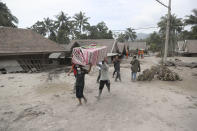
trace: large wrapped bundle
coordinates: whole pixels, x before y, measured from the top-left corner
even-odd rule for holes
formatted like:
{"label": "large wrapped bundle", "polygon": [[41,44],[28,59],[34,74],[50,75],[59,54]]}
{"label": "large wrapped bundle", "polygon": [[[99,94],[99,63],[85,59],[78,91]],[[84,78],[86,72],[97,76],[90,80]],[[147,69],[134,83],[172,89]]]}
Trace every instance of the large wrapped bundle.
{"label": "large wrapped bundle", "polygon": [[99,62],[103,60],[107,55],[107,48],[106,46],[102,46],[90,45],[91,46],[86,46],[73,48],[72,58],[72,62],[76,64],[82,65],[86,65],[90,63],[94,65],[95,65]]}

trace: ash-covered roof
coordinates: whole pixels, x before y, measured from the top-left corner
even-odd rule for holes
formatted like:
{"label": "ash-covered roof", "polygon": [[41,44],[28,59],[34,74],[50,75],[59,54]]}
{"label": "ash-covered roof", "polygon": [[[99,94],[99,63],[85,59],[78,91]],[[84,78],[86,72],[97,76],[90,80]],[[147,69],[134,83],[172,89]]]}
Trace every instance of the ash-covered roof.
{"label": "ash-covered roof", "polygon": [[0,27],[0,55],[12,55],[19,54],[17,55],[24,54],[45,53],[59,52],[63,52],[66,50],[58,44],[48,39],[33,31],[29,29],[12,28],[6,27]]}

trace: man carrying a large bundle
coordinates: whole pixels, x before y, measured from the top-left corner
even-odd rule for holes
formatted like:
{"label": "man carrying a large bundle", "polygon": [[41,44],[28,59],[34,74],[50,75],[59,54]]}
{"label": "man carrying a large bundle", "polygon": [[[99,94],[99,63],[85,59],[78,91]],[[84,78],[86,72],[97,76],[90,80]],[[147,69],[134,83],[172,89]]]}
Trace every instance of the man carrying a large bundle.
{"label": "man carrying a large bundle", "polygon": [[[73,48],[72,55],[72,62],[76,64],[77,67],[76,68],[77,72],[76,77],[76,97],[77,97],[79,101],[79,105],[82,105],[81,98],[83,98],[86,104],[87,100],[84,96],[83,93],[83,92],[85,80],[85,74],[89,73],[91,69],[92,65],[95,65],[99,63],[99,61],[103,60],[107,55],[107,48],[104,46],[88,45],[90,46],[86,46]],[[89,64],[89,69],[87,70],[84,68],[82,68]]]}
{"label": "man carrying a large bundle", "polygon": [[80,65],[76,65],[76,73],[77,71],[76,76],[76,97],[77,97],[79,101],[79,105],[82,105],[81,98],[83,98],[86,104],[87,102],[87,100],[84,95],[83,92],[85,80],[85,74],[88,74],[90,72],[91,68],[92,65],[90,63],[89,68],[88,70],[84,69],[84,67]]}

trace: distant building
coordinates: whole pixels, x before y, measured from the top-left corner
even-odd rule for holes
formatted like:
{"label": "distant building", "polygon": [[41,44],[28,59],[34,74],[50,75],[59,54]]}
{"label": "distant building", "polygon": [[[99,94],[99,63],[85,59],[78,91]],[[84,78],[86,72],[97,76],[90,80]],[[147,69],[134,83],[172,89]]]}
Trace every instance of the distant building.
{"label": "distant building", "polygon": [[140,50],[145,50],[145,52],[148,48],[147,44],[145,43],[147,42],[139,42],[127,41],[129,42],[124,42],[122,45],[128,50],[130,55],[131,55],[135,54],[137,49]]}
{"label": "distant building", "polygon": [[197,40],[187,40],[183,41],[178,41],[177,44],[175,51],[176,52],[179,54],[183,55],[192,56],[197,56]]}
{"label": "distant building", "polygon": [[129,46],[129,50],[132,51],[132,50],[141,49],[146,50],[147,49],[147,45],[146,42],[127,42],[128,46]]}
{"label": "distant building", "polygon": [[65,52],[65,49],[58,44],[52,41],[29,29],[10,28],[6,27],[0,27],[0,69],[5,70],[8,72],[12,72],[23,71],[27,72],[28,71],[33,71],[42,70],[45,65],[49,64],[49,56],[51,53],[60,52]]}

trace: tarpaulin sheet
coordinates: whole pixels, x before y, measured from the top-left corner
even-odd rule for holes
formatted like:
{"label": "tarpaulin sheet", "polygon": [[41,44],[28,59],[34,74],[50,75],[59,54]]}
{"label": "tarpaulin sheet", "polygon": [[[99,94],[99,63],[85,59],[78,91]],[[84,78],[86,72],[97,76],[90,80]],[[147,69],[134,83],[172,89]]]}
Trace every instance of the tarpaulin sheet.
{"label": "tarpaulin sheet", "polygon": [[86,65],[92,63],[90,64],[95,65],[97,64],[104,59],[107,55],[107,48],[106,46],[102,46],[90,45],[91,46],[86,46],[73,48],[72,58],[72,62],[76,64],[82,65]]}

